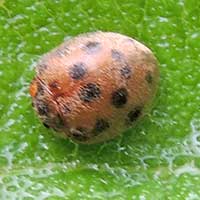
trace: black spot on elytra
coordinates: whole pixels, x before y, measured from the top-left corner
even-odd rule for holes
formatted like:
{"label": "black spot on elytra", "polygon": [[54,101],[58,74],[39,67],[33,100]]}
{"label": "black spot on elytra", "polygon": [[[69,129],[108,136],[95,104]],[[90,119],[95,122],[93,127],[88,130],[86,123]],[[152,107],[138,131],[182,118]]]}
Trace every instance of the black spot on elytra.
{"label": "black spot on elytra", "polygon": [[42,101],[38,101],[36,104],[37,112],[38,110],[39,115],[43,116],[43,115],[47,116],[49,112],[49,109],[47,104]]}
{"label": "black spot on elytra", "polygon": [[101,48],[101,44],[98,42],[92,41],[88,41],[90,42],[87,42],[84,48],[87,52],[88,53],[94,53],[98,52]]}
{"label": "black spot on elytra", "polygon": [[127,88],[121,88],[112,93],[112,97],[111,101],[113,105],[117,108],[121,108],[122,107],[127,103],[128,93],[126,89]]}
{"label": "black spot on elytra", "polygon": [[153,77],[151,72],[149,70],[146,74],[145,79],[149,84],[152,84],[153,81]]}
{"label": "black spot on elytra", "polygon": [[72,68],[71,68],[69,73],[71,78],[76,79],[74,80],[78,80],[82,78],[83,78],[86,73],[87,70],[85,64],[81,62],[79,63],[74,64]]}
{"label": "black spot on elytra", "polygon": [[112,49],[111,51],[111,55],[113,59],[119,61],[123,61],[124,57],[123,53],[122,53],[119,51],[115,49]]}
{"label": "black spot on elytra", "polygon": [[95,99],[99,97],[100,97],[100,93],[101,93],[100,89],[98,85],[93,83],[89,83],[85,85],[85,87],[84,85],[80,91],[79,96],[82,101],[86,102],[90,102]]}
{"label": "black spot on elytra", "polygon": [[97,135],[102,132],[109,128],[110,127],[109,122],[104,119],[97,119],[96,122],[93,132],[96,136]]}
{"label": "black spot on elytra", "polygon": [[135,121],[141,116],[142,112],[142,107],[137,107],[135,108],[128,113],[127,118],[129,123],[131,123]]}
{"label": "black spot on elytra", "polygon": [[131,69],[128,64],[124,66],[120,69],[121,76],[126,79],[129,79],[131,76]]}
{"label": "black spot on elytra", "polygon": [[79,141],[87,141],[88,140],[87,131],[85,128],[81,127],[77,127],[76,129],[72,129],[70,130],[71,134],[71,137],[76,140]]}
{"label": "black spot on elytra", "polygon": [[51,83],[50,82],[49,86],[54,89],[60,88],[59,87],[59,85],[57,81],[55,81]]}

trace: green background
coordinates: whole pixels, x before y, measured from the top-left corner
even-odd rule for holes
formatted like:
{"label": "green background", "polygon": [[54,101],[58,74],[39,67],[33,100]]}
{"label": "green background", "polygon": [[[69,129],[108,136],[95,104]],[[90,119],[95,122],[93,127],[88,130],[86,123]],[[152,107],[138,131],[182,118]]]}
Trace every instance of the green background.
{"label": "green background", "polygon": [[[4,1],[0,0],[0,199],[28,199],[116,199],[144,199],[200,199],[200,52],[200,0],[75,0],[57,0],[53,1],[13,0]],[[67,38],[80,33],[99,30],[119,32],[130,36],[142,42],[152,49],[159,61],[161,76],[159,91],[152,112],[133,128],[114,140],[103,144],[93,145],[76,145],[69,141],[53,136],[53,131],[47,129],[40,123],[31,106],[31,101],[28,91],[29,84],[35,73],[34,67],[41,55],[58,45]]]}

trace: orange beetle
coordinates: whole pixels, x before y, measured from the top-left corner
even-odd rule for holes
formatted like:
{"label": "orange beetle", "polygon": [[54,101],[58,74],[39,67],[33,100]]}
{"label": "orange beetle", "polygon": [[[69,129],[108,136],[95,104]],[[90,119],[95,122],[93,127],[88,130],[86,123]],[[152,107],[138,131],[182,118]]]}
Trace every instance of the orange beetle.
{"label": "orange beetle", "polygon": [[116,33],[99,31],[98,32],[83,34],[73,38],[65,42],[42,57],[36,68],[37,74],[33,80],[30,87],[30,93],[32,97],[34,107],[43,123],[47,127],[51,127],[62,135],[80,143],[98,143],[113,138],[132,125],[142,116],[155,95],[159,78],[159,71],[157,65],[157,61],[150,50],[142,44],[135,40],[127,36]]}

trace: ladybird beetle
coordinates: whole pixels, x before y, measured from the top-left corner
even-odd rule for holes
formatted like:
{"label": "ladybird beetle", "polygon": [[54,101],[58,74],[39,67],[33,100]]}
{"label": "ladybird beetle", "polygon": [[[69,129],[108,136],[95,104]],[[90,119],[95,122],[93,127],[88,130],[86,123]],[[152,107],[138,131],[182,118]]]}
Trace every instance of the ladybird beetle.
{"label": "ladybird beetle", "polygon": [[30,90],[34,107],[44,125],[53,129],[61,135],[79,143],[96,143],[105,141],[115,137],[129,127],[134,125],[138,119],[142,116],[155,95],[159,78],[159,71],[157,65],[157,61],[152,52],[147,47],[135,40],[127,36],[118,33],[97,31],[99,32],[82,34],[66,41],[59,46],[43,56],[36,67],[36,76],[31,83]]}

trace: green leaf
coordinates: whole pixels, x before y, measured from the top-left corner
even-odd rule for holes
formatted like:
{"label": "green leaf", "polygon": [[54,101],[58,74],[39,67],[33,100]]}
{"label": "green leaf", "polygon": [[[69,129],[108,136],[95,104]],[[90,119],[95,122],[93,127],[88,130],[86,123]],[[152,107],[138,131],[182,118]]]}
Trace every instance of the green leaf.
{"label": "green leaf", "polygon": [[[0,199],[97,199],[185,199],[200,199],[200,99],[200,1],[196,0],[126,0],[122,1],[118,0],[58,0],[54,1],[12,0],[0,0],[0,7],[0,139]],[[159,90],[154,107],[150,114],[135,127],[128,131],[121,137],[103,144],[93,145],[76,145],[69,141],[53,136],[53,132],[44,128],[33,111],[28,90],[29,84],[34,75],[34,66],[41,55],[58,45],[67,38],[81,33],[96,30],[119,32],[135,38],[150,47],[158,58],[160,65],[161,78]]]}

